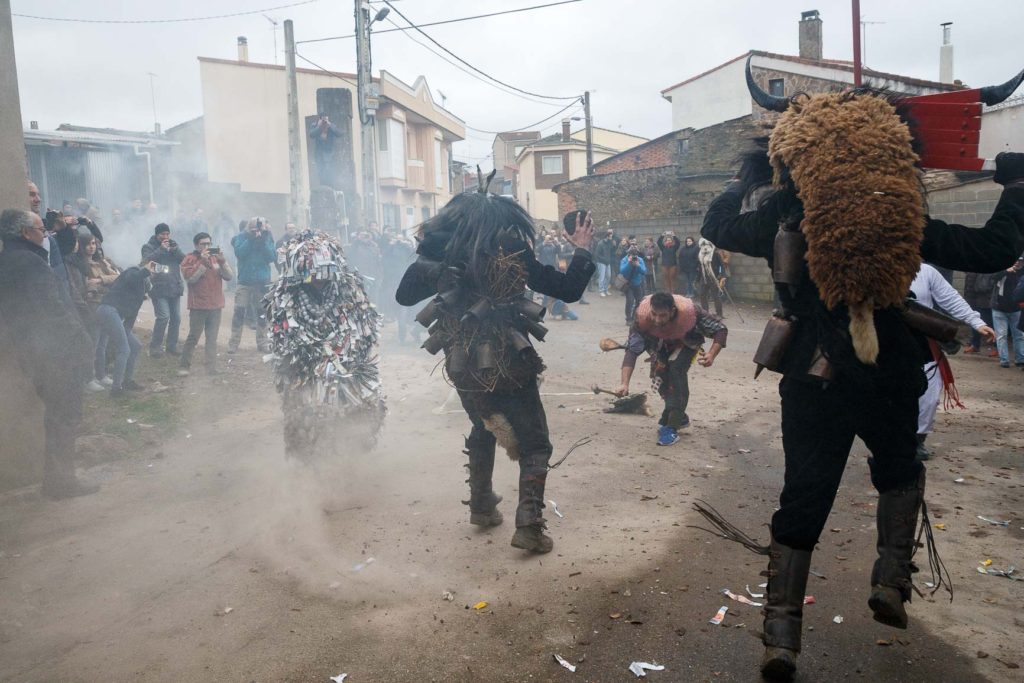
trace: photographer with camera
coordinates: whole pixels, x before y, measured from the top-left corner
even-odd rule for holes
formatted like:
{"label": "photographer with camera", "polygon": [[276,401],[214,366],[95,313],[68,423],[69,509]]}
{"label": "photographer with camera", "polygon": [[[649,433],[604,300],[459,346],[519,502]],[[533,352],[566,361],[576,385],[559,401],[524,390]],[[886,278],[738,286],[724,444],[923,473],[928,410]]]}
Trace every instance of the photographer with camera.
{"label": "photographer with camera", "polygon": [[200,232],[193,237],[195,250],[184,258],[180,267],[182,275],[188,285],[189,333],[184,345],[178,376],[186,376],[190,373],[191,358],[201,334],[205,333],[205,362],[207,374],[216,374],[217,341],[221,318],[221,312],[225,304],[223,282],[233,279],[233,272],[220,248],[212,246],[212,238],[207,232]]}
{"label": "photographer with camera", "polygon": [[623,292],[625,296],[625,320],[627,325],[632,324],[637,306],[643,297],[643,288],[647,270],[646,264],[637,247],[631,246],[619,264],[619,273],[625,281]]}
{"label": "photographer with camera", "polygon": [[95,358],[97,374],[105,374],[108,344],[113,344],[115,354],[111,393],[112,397],[120,396],[125,390],[138,391],[144,388],[133,380],[134,366],[142,344],[132,332],[132,325],[145,298],[151,279],[161,266],[151,260],[141,266],[128,268],[120,274],[110,287],[97,309],[96,318],[99,335],[97,341]]}
{"label": "photographer with camera", "polygon": [[170,238],[170,227],[165,223],[158,223],[154,229],[154,234],[141,249],[143,262],[154,262],[156,266],[153,273],[150,297],[153,305],[155,320],[149,351],[151,357],[158,358],[162,356],[166,333],[166,353],[176,356],[180,354],[177,347],[180,324],[180,299],[184,291],[184,287],[180,270],[180,265],[185,256],[175,241]]}
{"label": "photographer with camera", "polygon": [[273,236],[270,231],[270,224],[262,217],[253,217],[249,221],[245,229],[233,238],[231,242],[238,266],[238,286],[235,293],[231,335],[228,346],[228,354],[235,354],[240,343],[247,307],[252,306],[256,312],[256,340],[258,349],[262,352],[269,350],[266,317],[262,313],[261,301],[266,292],[271,279],[270,264],[276,261],[276,255]]}
{"label": "photographer with camera", "polygon": [[317,120],[310,128],[309,135],[320,184],[334,188],[332,173],[332,159],[334,147],[334,138],[342,136],[340,130],[330,121],[326,112],[320,112]]}

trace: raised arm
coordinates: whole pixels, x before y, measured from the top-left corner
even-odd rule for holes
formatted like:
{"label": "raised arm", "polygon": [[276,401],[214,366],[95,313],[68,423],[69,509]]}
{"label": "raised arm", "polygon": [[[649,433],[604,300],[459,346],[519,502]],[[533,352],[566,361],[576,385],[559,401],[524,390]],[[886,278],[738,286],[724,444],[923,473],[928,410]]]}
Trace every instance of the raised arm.
{"label": "raised arm", "polygon": [[798,201],[789,190],[781,190],[772,195],[755,211],[740,214],[743,198],[739,185],[727,190],[712,202],[705,216],[700,234],[719,248],[760,258],[771,258],[775,238],[780,218]]}
{"label": "raised arm", "polygon": [[1002,270],[1011,266],[1024,250],[1024,180],[1008,184],[1003,192],[992,216],[981,229],[946,223],[936,219],[929,219],[925,227],[921,251],[922,257],[928,262],[952,269],[970,272],[988,273]]}

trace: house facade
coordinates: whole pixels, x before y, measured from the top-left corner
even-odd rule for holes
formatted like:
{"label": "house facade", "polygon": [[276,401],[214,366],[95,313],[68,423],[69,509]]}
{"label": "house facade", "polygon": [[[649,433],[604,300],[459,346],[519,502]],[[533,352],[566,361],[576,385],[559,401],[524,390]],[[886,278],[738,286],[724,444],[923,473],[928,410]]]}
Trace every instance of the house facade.
{"label": "house facade", "polygon": [[[235,195],[231,203],[251,204],[274,223],[284,223],[290,189],[288,125],[285,70],[283,66],[199,57],[203,112],[200,122],[201,136],[185,130],[186,137],[202,145],[203,182],[212,187],[195,188],[198,193]],[[383,70],[374,80],[380,92],[374,133],[377,168],[377,212],[380,224],[407,230],[438,211],[452,196],[450,169],[452,143],[465,138],[464,122],[434,101],[427,82],[421,75],[411,86]],[[296,70],[301,134],[301,198],[308,200],[313,190],[333,190],[344,225],[357,222],[364,192],[362,166],[362,124],[357,110],[356,75],[300,68]],[[321,113],[327,113],[334,128],[325,147],[313,132]]]}
{"label": "house facade", "polygon": [[522,150],[527,146],[541,139],[542,135],[539,131],[517,131],[513,132],[503,132],[496,135],[492,144],[492,153],[493,167],[497,172],[491,184],[491,191],[504,195],[517,196],[517,189],[515,184],[518,167],[516,159]]}
{"label": "house facade", "polygon": [[[547,136],[523,148],[517,157],[516,198],[535,220],[558,222],[561,217],[557,195],[554,191],[555,187],[564,182],[587,175],[586,131],[571,132],[569,121],[563,121],[562,133]],[[593,160],[595,164],[616,154],[623,149],[645,141],[645,138],[610,130],[593,128]]]}

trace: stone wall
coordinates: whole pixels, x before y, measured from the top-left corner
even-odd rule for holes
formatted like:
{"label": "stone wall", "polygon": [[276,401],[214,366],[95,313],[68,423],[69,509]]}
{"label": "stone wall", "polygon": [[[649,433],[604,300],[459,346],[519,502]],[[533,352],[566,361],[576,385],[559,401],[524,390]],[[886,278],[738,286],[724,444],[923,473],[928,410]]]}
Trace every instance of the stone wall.
{"label": "stone wall", "polygon": [[585,176],[558,186],[559,216],[576,209],[589,210],[599,225],[608,222],[668,218],[682,215],[687,211],[702,209],[721,191],[724,183],[732,176],[728,173],[688,176],[680,166],[670,166],[661,168],[623,171],[603,175]]}
{"label": "stone wall", "polygon": [[927,195],[928,211],[931,216],[948,222],[961,224],[970,227],[982,227],[991,216],[1002,193],[1002,187],[987,179],[942,189],[933,190]]}

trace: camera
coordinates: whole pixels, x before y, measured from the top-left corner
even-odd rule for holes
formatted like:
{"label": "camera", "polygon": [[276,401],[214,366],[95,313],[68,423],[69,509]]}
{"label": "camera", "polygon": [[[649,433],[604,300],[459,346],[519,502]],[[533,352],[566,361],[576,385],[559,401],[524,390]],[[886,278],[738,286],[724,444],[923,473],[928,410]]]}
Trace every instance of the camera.
{"label": "camera", "polygon": [[585,210],[580,209],[567,213],[563,218],[563,227],[568,234],[573,235],[576,229],[577,217],[578,216],[580,220],[585,220],[587,213]]}
{"label": "camera", "polygon": [[155,264],[154,269],[154,274],[166,274],[170,272],[170,267],[167,265],[159,264]]}
{"label": "camera", "polygon": [[51,209],[47,209],[44,220],[44,225],[47,230],[51,232],[58,230],[63,221],[62,213]]}
{"label": "camera", "polygon": [[220,247],[209,247],[207,251],[208,251],[208,254],[213,255],[218,255],[222,252]]}

